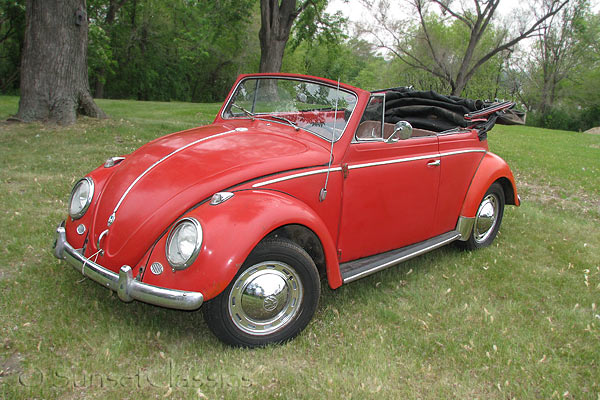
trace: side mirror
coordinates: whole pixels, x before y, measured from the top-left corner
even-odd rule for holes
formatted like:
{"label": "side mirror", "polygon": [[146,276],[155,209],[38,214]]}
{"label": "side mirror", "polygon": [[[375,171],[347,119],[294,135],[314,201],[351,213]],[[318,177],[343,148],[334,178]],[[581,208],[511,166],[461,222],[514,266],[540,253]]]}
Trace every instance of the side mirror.
{"label": "side mirror", "polygon": [[410,123],[406,121],[399,121],[394,125],[394,130],[392,134],[387,140],[386,138],[386,143],[396,142],[401,139],[401,140],[405,140],[412,137],[413,129]]}

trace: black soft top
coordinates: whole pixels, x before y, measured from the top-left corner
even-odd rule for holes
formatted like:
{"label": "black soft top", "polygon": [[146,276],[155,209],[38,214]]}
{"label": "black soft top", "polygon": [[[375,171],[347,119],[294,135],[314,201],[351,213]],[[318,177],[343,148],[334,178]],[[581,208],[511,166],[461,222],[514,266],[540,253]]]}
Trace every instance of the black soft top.
{"label": "black soft top", "polygon": [[[384,119],[385,123],[395,123],[399,121],[407,121],[415,128],[428,130],[436,132],[443,132],[459,128],[470,129],[476,129],[481,140],[485,139],[489,130],[497,123],[510,124],[525,124],[525,113],[514,110],[515,102],[493,102],[467,99],[455,96],[444,95],[431,91],[419,91],[406,87],[398,87],[373,91],[372,93],[386,93]],[[376,113],[381,116],[381,106],[377,105],[377,109],[365,110],[367,114]]]}

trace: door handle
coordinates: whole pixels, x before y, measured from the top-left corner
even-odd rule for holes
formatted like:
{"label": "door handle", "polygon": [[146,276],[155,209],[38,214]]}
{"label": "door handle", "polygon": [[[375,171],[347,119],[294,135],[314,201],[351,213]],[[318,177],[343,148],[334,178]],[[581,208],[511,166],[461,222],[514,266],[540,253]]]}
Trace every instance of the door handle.
{"label": "door handle", "polygon": [[439,166],[441,164],[441,160],[438,159],[438,160],[431,161],[427,163],[427,166]]}

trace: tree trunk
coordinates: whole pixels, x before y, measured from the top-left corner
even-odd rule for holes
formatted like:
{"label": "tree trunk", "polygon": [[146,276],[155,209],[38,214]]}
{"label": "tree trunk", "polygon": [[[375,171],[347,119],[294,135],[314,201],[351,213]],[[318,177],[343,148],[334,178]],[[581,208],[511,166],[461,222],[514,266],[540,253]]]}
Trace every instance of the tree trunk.
{"label": "tree trunk", "polygon": [[281,70],[283,58],[287,41],[287,37],[285,40],[269,39],[263,40],[262,35],[260,35],[261,41],[261,54],[259,72],[280,72]]}
{"label": "tree trunk", "polygon": [[300,11],[296,9],[296,0],[282,0],[281,3],[277,0],[261,0],[261,28],[259,32],[259,36],[261,49],[261,54],[259,72],[280,72],[285,49],[293,23]]}
{"label": "tree trunk", "polygon": [[16,118],[25,122],[44,121],[66,124],[74,123],[78,114],[99,118],[106,117],[105,113],[96,105],[90,93],[87,66],[87,46],[88,24],[86,10],[86,0],[26,0],[26,23],[21,70],[21,95],[18,112]]}
{"label": "tree trunk", "polygon": [[106,70],[103,66],[96,74],[97,75],[95,85],[95,89],[94,94],[96,98],[100,98],[100,99],[104,98],[104,92],[105,82],[103,82],[104,78],[105,80]]}

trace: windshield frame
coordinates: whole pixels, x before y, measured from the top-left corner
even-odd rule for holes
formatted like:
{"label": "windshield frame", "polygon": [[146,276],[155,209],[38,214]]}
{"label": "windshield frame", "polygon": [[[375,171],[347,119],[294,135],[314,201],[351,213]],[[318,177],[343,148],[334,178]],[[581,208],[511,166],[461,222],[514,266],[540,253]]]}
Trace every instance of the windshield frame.
{"label": "windshield frame", "polygon": [[[274,80],[285,80],[310,83],[324,86],[336,90],[338,90],[338,85],[317,79],[311,79],[305,76],[268,75],[247,75],[240,79],[232,90],[219,115],[222,120],[229,120],[252,119],[269,122],[273,122],[287,126],[295,127],[284,121],[278,120],[277,113],[272,113],[272,116],[268,113],[238,116],[227,116],[226,111],[231,109],[233,101],[237,93],[240,86],[249,80],[269,79]],[[334,143],[338,141],[345,135],[351,120],[355,113],[358,106],[360,97],[358,93],[340,85],[339,91],[351,95],[355,98],[353,109],[348,118],[344,128],[339,137],[335,138],[335,136],[331,139],[302,126],[297,127],[329,143],[333,140]],[[343,110],[338,107],[338,111]]]}

